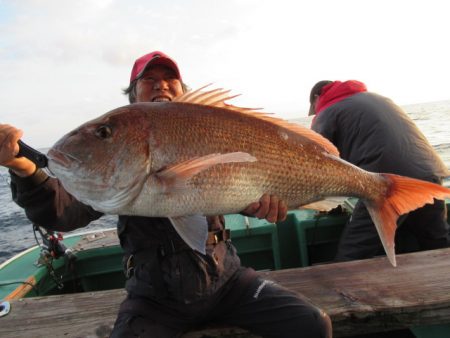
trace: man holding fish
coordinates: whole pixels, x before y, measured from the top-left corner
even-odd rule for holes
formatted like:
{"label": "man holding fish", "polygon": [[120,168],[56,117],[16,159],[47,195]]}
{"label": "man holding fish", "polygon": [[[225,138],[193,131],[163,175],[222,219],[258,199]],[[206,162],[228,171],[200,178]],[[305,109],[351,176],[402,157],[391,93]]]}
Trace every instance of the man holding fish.
{"label": "man holding fish", "polygon": [[[169,148],[157,148],[167,140],[170,131],[180,134],[192,124],[196,125],[195,112],[190,116],[171,116],[168,111],[161,126],[170,128],[159,135],[146,126],[139,111],[141,102],[152,102],[155,107],[162,107],[182,96],[185,89],[177,63],[162,52],[154,52],[137,59],[131,72],[130,85],[125,91],[136,110],[130,106],[125,124],[136,128],[132,133],[116,135],[117,131],[114,114],[91,129],[96,140],[110,142],[115,137],[125,147],[113,150],[130,154],[116,162],[106,147],[84,149],[99,163],[107,158],[108,168],[91,168],[79,174],[71,170],[72,160],[83,167],[85,161],[79,156],[62,149],[64,142],[58,142],[49,153],[50,167],[59,179],[51,178],[24,157],[16,158],[21,131],[9,125],[0,125],[0,164],[10,168],[13,199],[23,207],[32,221],[56,231],[68,231],[84,226],[106,213],[119,214],[118,230],[120,241],[125,253],[124,265],[128,279],[126,285],[128,296],[121,306],[111,337],[177,337],[196,326],[210,322],[241,327],[264,337],[332,337],[331,321],[325,313],[300,296],[261,278],[250,268],[242,267],[224,225],[223,217],[217,215],[215,207],[223,199],[238,200],[232,208],[239,208],[242,213],[275,222],[286,218],[287,204],[275,194],[267,194],[261,190],[251,191],[248,203],[239,199],[239,190],[213,183],[222,176],[220,168],[233,168],[240,171],[256,159],[250,154],[237,150],[223,142],[222,154],[184,154],[178,161],[176,152],[188,142],[184,139],[170,143]],[[201,182],[197,182],[204,170],[214,175],[209,185],[218,187],[205,197],[202,207],[192,207],[188,213],[183,211],[191,198],[202,201]],[[147,184],[155,185],[161,194],[144,201],[139,197]],[[207,135],[201,135],[201,139],[221,137],[221,132],[212,121]],[[217,92],[204,98],[211,104],[223,105],[223,93]],[[78,191],[71,180],[79,180],[82,176],[89,181],[87,190]],[[126,141],[136,139],[145,133],[149,143],[128,145]],[[180,119],[184,122],[178,125],[172,123]],[[141,159],[140,153],[152,155]],[[152,174],[155,165],[159,168]],[[102,183],[99,174],[107,183]]]}

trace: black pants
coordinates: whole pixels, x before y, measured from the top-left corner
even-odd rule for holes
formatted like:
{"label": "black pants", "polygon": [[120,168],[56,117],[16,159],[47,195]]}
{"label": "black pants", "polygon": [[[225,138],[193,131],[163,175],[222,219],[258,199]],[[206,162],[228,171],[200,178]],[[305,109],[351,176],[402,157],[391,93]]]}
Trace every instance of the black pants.
{"label": "black pants", "polygon": [[[444,201],[436,199],[434,204],[427,204],[423,207],[413,211],[406,215],[401,216],[397,222],[398,226],[395,239],[396,249],[396,253],[403,253],[441,248],[449,246],[449,227],[446,221],[446,206]],[[347,261],[351,260],[371,258],[377,255],[385,254],[383,248],[374,224],[366,208],[360,200],[356,206],[349,221],[345,227],[339,243],[335,261]]]}
{"label": "black pants", "polygon": [[210,298],[194,304],[164,304],[155,300],[127,298],[122,305],[112,333],[110,338],[137,337],[154,337],[160,338],[179,337],[184,333],[201,325],[209,323],[237,326],[248,330],[263,337],[282,338],[300,337],[311,338],[319,337],[326,338],[332,335],[331,323],[328,316],[322,311],[300,296],[270,281],[258,277],[247,283],[243,284],[238,277],[229,285]]}

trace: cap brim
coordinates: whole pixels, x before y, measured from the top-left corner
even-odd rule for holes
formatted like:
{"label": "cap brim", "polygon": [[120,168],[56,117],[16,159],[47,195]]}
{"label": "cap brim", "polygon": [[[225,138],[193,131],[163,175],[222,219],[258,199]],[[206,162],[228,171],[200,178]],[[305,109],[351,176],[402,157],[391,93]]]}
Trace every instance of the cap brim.
{"label": "cap brim", "polygon": [[141,72],[137,75],[137,77],[141,76],[150,66],[161,65],[169,68],[173,70],[177,76],[177,77],[181,82],[181,75],[177,66],[171,59],[163,57],[159,57],[149,60],[147,63],[143,68]]}

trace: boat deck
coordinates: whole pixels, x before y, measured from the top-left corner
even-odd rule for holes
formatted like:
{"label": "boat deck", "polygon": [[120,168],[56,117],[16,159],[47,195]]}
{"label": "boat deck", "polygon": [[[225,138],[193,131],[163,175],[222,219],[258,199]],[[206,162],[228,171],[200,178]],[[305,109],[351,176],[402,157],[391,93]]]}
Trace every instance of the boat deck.
{"label": "boat deck", "polygon": [[[428,325],[450,324],[450,249],[441,249],[397,256],[398,266],[394,269],[384,257],[343,263],[318,265],[310,267],[261,272],[263,276],[303,295],[322,308],[329,314],[333,322],[334,337],[344,337],[365,333],[387,331],[403,328],[412,328],[417,337],[425,329],[429,334],[434,329]],[[11,300],[11,312],[0,320],[1,338],[33,337],[108,337],[117,313],[119,304],[126,295],[123,289]],[[210,328],[184,334],[184,338],[217,337],[254,337],[237,328]]]}

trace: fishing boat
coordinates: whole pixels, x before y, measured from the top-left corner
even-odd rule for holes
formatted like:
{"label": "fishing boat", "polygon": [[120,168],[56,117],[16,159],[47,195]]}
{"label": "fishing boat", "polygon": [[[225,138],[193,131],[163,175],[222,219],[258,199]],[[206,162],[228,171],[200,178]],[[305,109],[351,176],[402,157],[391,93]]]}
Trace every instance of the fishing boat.
{"label": "fishing boat", "polygon": [[[226,215],[226,223],[243,265],[254,267],[265,277],[304,295],[328,312],[332,320],[334,337],[348,337],[379,332],[403,332],[408,329],[408,337],[432,338],[450,336],[450,248],[402,255],[397,256],[398,266],[394,269],[384,257],[341,263],[331,263],[336,251],[338,239],[355,203],[356,199],[348,199],[344,204],[328,213],[305,210],[289,211],[286,221],[276,224],[240,215]],[[125,280],[122,264],[122,252],[115,228],[64,236],[46,232],[43,228],[35,226],[38,244],[13,257],[0,265],[0,337],[109,337],[120,303],[125,296],[124,286]],[[185,333],[184,338],[217,337],[256,337],[237,327],[199,327],[196,331]]]}

